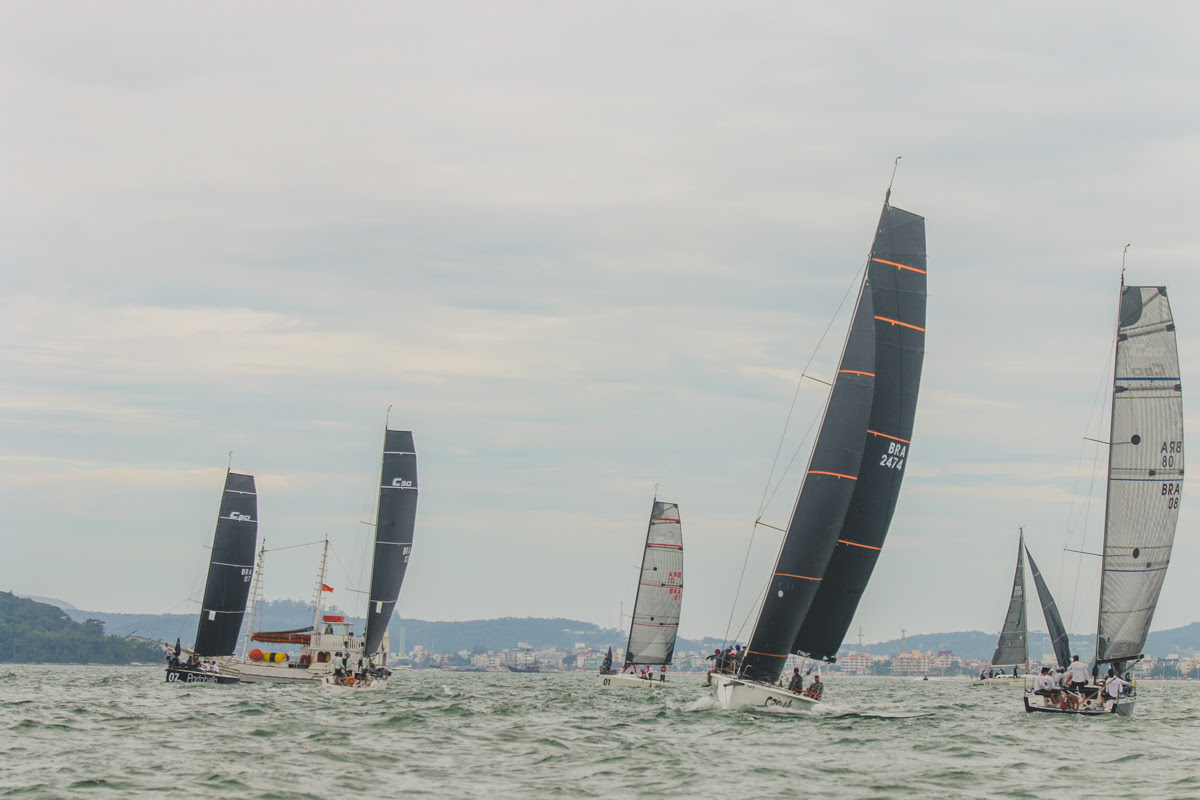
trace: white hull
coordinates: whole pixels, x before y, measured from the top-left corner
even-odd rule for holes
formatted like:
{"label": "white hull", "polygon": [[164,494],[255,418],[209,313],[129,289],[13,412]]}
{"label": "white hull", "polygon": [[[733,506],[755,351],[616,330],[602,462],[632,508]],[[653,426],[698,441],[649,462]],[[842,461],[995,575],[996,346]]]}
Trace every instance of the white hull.
{"label": "white hull", "polygon": [[810,713],[820,701],[814,698],[789,691],[783,687],[750,681],[723,674],[712,674],[712,681],[717,701],[723,709],[732,710],[744,708],[754,708],[787,713]]}
{"label": "white hull", "polygon": [[1033,689],[1035,675],[1029,674],[1030,675],[1012,676],[1000,676],[991,678],[977,679],[972,680],[970,686],[1005,687],[1027,689]]}
{"label": "white hull", "polygon": [[306,669],[290,667],[286,664],[271,664],[262,662],[240,661],[229,660],[220,662],[221,670],[227,674],[237,675],[243,683],[299,684],[314,684],[320,682],[328,672],[324,664],[315,665]]}
{"label": "white hull", "polygon": [[634,687],[661,688],[667,686],[666,682],[659,680],[657,676],[653,679],[646,679],[636,675],[622,674],[615,674],[613,675],[602,675],[598,676],[598,682],[601,687]]}
{"label": "white hull", "polygon": [[1136,694],[1122,697],[1116,700],[1108,699],[1101,702],[1089,701],[1077,709],[1066,710],[1056,705],[1051,705],[1045,697],[1026,693],[1024,699],[1026,711],[1032,713],[1036,712],[1043,713],[1083,716],[1098,716],[1104,714],[1115,714],[1125,717],[1133,717],[1137,699]]}

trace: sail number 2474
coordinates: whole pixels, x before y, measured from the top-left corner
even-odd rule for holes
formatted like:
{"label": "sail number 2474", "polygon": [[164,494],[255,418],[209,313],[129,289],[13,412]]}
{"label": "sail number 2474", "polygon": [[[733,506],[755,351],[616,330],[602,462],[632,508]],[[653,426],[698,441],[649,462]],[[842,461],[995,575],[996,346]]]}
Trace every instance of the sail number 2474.
{"label": "sail number 2474", "polygon": [[896,442],[889,442],[888,452],[882,454],[878,465],[898,470],[902,470],[907,451],[907,444]]}

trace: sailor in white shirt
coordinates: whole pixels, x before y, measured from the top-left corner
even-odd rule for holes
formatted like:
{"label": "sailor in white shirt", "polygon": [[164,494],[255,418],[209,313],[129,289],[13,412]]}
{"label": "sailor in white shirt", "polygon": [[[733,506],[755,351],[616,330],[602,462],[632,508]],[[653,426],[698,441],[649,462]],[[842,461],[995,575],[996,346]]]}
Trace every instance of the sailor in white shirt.
{"label": "sailor in white shirt", "polygon": [[1050,676],[1048,667],[1043,667],[1039,675],[1034,678],[1034,694],[1048,698],[1056,693],[1053,680]]}
{"label": "sailor in white shirt", "polygon": [[1119,677],[1110,669],[1110,674],[1105,683],[1105,693],[1112,699],[1117,699],[1123,690],[1131,684]]}
{"label": "sailor in white shirt", "polygon": [[1086,663],[1081,662],[1078,655],[1074,655],[1071,663],[1068,667],[1064,684],[1069,678],[1070,684],[1070,690],[1078,693],[1082,691],[1088,680],[1088,669]]}

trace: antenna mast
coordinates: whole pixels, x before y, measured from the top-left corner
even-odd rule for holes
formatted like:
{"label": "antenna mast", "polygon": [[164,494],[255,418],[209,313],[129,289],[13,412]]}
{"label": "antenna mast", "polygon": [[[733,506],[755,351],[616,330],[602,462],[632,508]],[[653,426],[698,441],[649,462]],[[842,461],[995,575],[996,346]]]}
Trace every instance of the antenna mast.
{"label": "antenna mast", "polygon": [[890,200],[890,196],[895,176],[898,169],[898,164],[902,156],[897,156],[894,160],[893,172],[891,176],[885,196],[884,204],[887,205]]}

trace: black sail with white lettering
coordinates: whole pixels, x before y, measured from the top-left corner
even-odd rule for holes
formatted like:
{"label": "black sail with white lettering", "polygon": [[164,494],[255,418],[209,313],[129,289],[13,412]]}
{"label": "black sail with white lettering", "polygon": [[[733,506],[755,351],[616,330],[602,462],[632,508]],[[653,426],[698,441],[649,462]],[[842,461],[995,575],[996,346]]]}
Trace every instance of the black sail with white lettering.
{"label": "black sail with white lettering", "polygon": [[1009,605],[995,652],[991,661],[992,666],[1010,666],[1025,665],[1029,662],[1027,627],[1026,596],[1024,574],[1024,546],[1023,535],[1019,538],[1017,562]]}
{"label": "black sail with white lettering", "polygon": [[1047,626],[1052,645],[1059,667],[1064,669],[1070,664],[1070,652],[1068,635],[1057,606],[1032,556],[1026,547],[1026,553]]}
{"label": "black sail with white lettering", "polygon": [[860,468],[872,402],[875,375],[875,314],[870,283],[864,275],[854,314],[820,428],[768,588],[743,661],[743,674],[750,679],[772,682],[778,678],[800,626],[821,581],[828,560],[838,537]]}
{"label": "black sail with white lettering", "polygon": [[196,655],[202,657],[233,655],[245,612],[252,579],[257,536],[257,498],[253,476],[227,472],[214,539],[199,623],[194,648]]}
{"label": "black sail with white lettering", "polygon": [[677,505],[655,500],[653,506],[647,534],[626,657],[626,663],[650,665],[671,664],[678,631],[683,587],[683,550],[680,517]]}
{"label": "black sail with white lettering", "polygon": [[1097,660],[1112,663],[1122,672],[1126,662],[1140,658],[1169,562],[1178,518],[1184,472],[1182,391],[1174,323],[1165,287],[1122,286],[1116,351],[1110,437],[1110,453],[1097,646]]}
{"label": "black sail with white lettering", "polygon": [[896,506],[911,444],[924,352],[926,304],[925,218],[885,204],[869,261],[868,277],[874,306],[875,380],[868,435],[849,506],[834,551],[824,570],[823,578],[790,651],[828,660],[834,658],[847,632],[884,543]]}
{"label": "black sail with white lettering", "polygon": [[404,577],[413,540],[418,489],[414,441],[411,431],[386,430],[383,454],[372,573],[364,644],[367,655],[374,655],[382,641],[393,613]]}

